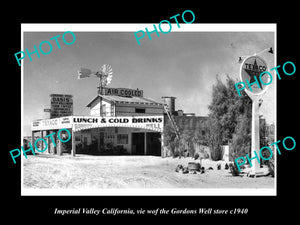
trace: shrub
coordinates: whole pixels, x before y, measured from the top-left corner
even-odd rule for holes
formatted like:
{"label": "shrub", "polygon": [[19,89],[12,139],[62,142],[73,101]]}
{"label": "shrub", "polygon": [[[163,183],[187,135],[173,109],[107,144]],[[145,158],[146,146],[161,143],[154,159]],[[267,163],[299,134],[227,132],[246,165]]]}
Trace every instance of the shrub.
{"label": "shrub", "polygon": [[269,173],[273,178],[274,176],[274,161],[275,160],[271,159],[267,161],[268,171],[269,169]]}
{"label": "shrub", "polygon": [[229,166],[231,174],[233,175],[231,176],[239,176],[240,174],[240,172],[236,164],[235,163],[231,163]]}

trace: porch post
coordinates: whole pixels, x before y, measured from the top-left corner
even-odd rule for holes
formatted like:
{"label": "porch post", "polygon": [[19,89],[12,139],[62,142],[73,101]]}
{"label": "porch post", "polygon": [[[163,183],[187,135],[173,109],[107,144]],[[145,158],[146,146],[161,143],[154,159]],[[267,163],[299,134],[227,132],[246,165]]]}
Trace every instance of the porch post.
{"label": "porch post", "polygon": [[[35,146],[34,145],[35,140],[34,133],[36,132],[32,131],[32,135],[31,138],[32,136],[31,140],[32,138],[31,142],[32,146]],[[34,150],[35,153],[35,148],[33,147],[33,148]],[[23,139],[22,142],[23,144]]]}
{"label": "porch post", "polygon": [[[44,137],[43,132],[45,131],[41,130],[41,138],[44,139]],[[41,145],[41,149],[44,149],[45,145],[44,147],[44,142],[42,141]]]}
{"label": "porch post", "polygon": [[56,153],[57,155],[57,133],[55,129],[55,131],[56,135],[53,135],[55,145],[52,146],[54,146],[53,151],[54,156]]}
{"label": "porch post", "polygon": [[72,156],[76,156],[76,150],[75,135],[74,128],[72,128],[72,135],[71,140],[72,138],[72,150],[71,153],[72,151]]}
{"label": "porch post", "polygon": [[144,155],[147,155],[147,132],[143,133],[145,134],[144,137]]}
{"label": "porch post", "polygon": [[48,136],[47,139],[46,140],[48,148],[47,147],[47,152],[49,155],[51,151],[50,147],[51,149],[50,142],[51,144],[50,140],[50,136],[47,135],[49,135],[49,130],[46,130],[46,136]]}
{"label": "porch post", "polygon": [[57,140],[58,138],[57,143],[57,154],[61,156],[63,155],[62,152],[62,143],[59,139],[58,137]]}

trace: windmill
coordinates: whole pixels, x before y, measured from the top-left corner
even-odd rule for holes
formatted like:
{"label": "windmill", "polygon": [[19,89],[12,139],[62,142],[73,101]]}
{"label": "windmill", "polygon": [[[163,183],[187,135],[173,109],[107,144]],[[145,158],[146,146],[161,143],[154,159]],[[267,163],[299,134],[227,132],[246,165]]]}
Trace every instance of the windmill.
{"label": "windmill", "polygon": [[98,94],[100,98],[100,116],[102,116],[102,99],[101,95],[103,94],[103,87],[107,86],[111,82],[113,73],[112,68],[109,64],[103,64],[99,71],[94,72],[89,69],[85,68],[80,68],[80,70],[78,72],[78,79],[86,78],[91,77],[98,77],[99,79],[98,93]]}

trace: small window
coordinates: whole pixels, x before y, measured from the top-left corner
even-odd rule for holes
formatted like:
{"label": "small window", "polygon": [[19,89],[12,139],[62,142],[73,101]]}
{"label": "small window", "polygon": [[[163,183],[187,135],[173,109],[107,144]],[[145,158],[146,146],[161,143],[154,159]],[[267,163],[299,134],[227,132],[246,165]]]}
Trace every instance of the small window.
{"label": "small window", "polygon": [[204,137],[205,133],[205,130],[202,130],[202,134]]}
{"label": "small window", "polygon": [[102,115],[100,116],[106,116],[106,105],[104,103],[102,106]]}
{"label": "small window", "polygon": [[145,108],[135,108],[135,113],[145,113]]}

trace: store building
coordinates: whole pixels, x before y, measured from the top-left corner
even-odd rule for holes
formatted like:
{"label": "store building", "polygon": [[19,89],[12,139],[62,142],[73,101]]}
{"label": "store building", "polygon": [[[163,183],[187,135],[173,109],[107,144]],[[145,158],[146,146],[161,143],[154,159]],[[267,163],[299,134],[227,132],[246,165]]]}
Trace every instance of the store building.
{"label": "store building", "polygon": [[142,155],[152,155],[161,156],[162,136],[164,121],[163,110],[164,112],[163,104],[143,97],[143,91],[138,89],[116,88],[104,88],[101,95],[99,94],[87,104],[91,114],[87,116],[77,116],[73,115],[41,120],[32,121],[32,143],[34,143],[35,134],[38,132],[40,137],[44,137],[63,128],[68,129],[72,135],[71,141],[66,144],[60,142],[58,138],[55,138],[55,144],[52,143],[50,137],[47,138],[48,148],[47,152],[60,155],[64,152],[69,152],[73,154],[80,153],[106,155],[117,155],[121,154]]}

